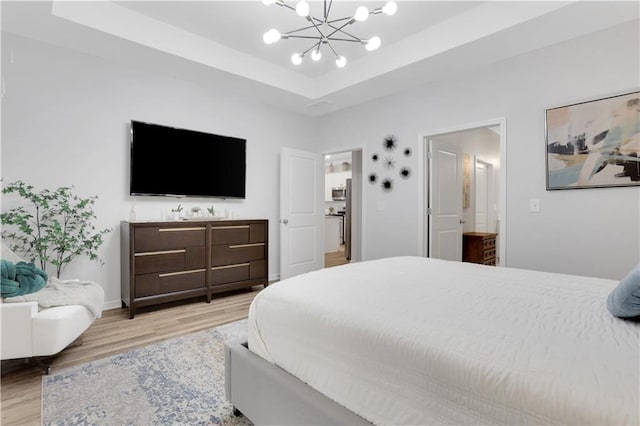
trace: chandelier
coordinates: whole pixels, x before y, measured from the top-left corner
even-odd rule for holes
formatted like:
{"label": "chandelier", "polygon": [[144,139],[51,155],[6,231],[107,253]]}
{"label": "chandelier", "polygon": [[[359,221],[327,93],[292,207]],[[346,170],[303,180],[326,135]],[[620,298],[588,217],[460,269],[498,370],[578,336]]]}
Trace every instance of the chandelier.
{"label": "chandelier", "polygon": [[312,61],[319,61],[322,56],[321,47],[326,46],[335,57],[336,65],[341,68],[345,66],[347,62],[346,58],[338,54],[332,43],[337,42],[348,42],[362,44],[369,51],[375,50],[381,46],[381,39],[376,36],[366,39],[359,38],[349,33],[345,29],[356,22],[365,22],[370,15],[378,15],[383,13],[389,16],[394,15],[398,9],[395,1],[389,1],[382,7],[371,11],[365,6],[358,7],[353,15],[337,19],[329,19],[333,0],[328,3],[324,0],[324,11],[323,18],[318,18],[310,15],[310,6],[305,0],[298,1],[294,7],[288,4],[283,0],[261,0],[266,5],[274,4],[294,11],[300,16],[307,20],[307,26],[283,33],[275,29],[271,29],[263,35],[263,39],[266,44],[272,44],[281,39],[295,38],[313,40],[313,44],[307,49],[301,52],[295,52],[290,59],[295,66],[301,64],[303,59],[310,51]]}

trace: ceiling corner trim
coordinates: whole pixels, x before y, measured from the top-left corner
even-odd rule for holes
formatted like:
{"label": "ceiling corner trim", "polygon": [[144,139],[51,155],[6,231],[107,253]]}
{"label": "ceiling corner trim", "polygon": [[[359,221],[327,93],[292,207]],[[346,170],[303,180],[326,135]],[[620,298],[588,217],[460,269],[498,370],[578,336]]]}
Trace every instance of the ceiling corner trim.
{"label": "ceiling corner trim", "polygon": [[200,36],[151,18],[108,1],[77,2],[73,1],[52,0],[51,12],[54,16],[154,49],[185,59],[256,81],[312,100],[317,98],[317,90],[315,81],[305,76],[243,53]]}

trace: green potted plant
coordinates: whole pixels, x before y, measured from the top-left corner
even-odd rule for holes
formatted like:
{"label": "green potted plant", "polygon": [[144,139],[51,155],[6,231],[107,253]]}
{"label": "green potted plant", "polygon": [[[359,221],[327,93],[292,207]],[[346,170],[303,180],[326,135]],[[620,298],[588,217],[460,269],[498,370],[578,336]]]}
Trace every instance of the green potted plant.
{"label": "green potted plant", "polygon": [[209,207],[207,207],[207,210],[210,215],[210,216],[214,217],[215,215],[215,210],[213,205]]}
{"label": "green potted plant", "polygon": [[45,270],[50,266],[55,267],[55,276],[59,277],[65,266],[78,256],[88,256],[90,260],[102,262],[97,253],[103,242],[103,236],[112,230],[108,228],[97,230],[93,222],[96,218],[93,208],[97,196],[82,198],[73,193],[73,187],[60,187],[53,191],[46,189],[37,192],[34,187],[19,180],[5,185],[2,189],[2,194],[20,197],[23,203],[0,214],[0,221],[3,226],[2,235],[8,242],[11,249],[23,255],[25,259],[39,264],[40,269]]}

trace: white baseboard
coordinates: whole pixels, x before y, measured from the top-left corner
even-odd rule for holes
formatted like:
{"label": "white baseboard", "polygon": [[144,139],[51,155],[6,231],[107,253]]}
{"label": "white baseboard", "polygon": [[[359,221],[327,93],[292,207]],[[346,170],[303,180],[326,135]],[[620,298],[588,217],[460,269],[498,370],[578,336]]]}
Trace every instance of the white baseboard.
{"label": "white baseboard", "polygon": [[106,310],[116,309],[120,309],[121,307],[121,300],[117,299],[119,300],[109,301],[105,302],[103,307],[103,311]]}

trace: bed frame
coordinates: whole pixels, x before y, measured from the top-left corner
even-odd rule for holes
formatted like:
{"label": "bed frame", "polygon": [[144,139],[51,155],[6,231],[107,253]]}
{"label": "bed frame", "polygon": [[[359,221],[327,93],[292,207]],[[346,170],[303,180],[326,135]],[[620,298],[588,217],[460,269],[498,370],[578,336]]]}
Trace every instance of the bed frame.
{"label": "bed frame", "polygon": [[225,384],[226,398],[234,405],[234,414],[242,413],[255,424],[338,425],[371,425],[371,423],[330,399],[287,372],[250,351],[246,342],[240,341],[225,342]]}

